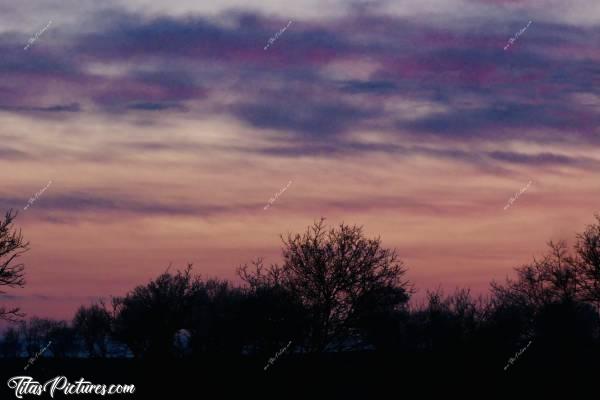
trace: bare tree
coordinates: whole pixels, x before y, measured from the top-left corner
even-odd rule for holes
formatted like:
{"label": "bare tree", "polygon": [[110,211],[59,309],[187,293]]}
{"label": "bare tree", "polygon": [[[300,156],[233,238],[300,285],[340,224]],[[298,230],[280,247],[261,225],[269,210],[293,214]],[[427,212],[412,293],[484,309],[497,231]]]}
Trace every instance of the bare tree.
{"label": "bare tree", "polygon": [[[15,262],[19,256],[28,250],[29,243],[24,241],[20,230],[12,230],[11,224],[18,213],[13,214],[11,209],[5,215],[4,221],[0,221],[0,287],[5,286],[10,288],[17,287],[23,287],[25,283],[24,274],[24,264]],[[24,315],[18,307],[8,308],[0,307],[0,320],[5,320],[13,322],[20,320]],[[0,294],[5,292],[0,289]]]}
{"label": "bare tree", "polygon": [[[355,339],[357,318],[364,317],[362,305],[396,307],[408,300],[408,281],[402,280],[405,270],[395,251],[382,248],[380,238],[371,239],[365,238],[361,227],[342,224],[336,229],[326,230],[323,218],[307,229],[303,235],[298,234],[281,237],[284,244],[283,253],[284,262],[282,266],[273,266],[265,275],[254,277],[258,279],[267,279],[282,285],[293,293],[309,313],[310,323],[307,351],[321,352],[329,348],[343,348]],[[246,275],[245,279],[248,283],[253,278]],[[399,291],[404,295],[398,296]]]}
{"label": "bare tree", "polygon": [[575,246],[577,269],[581,277],[580,282],[583,299],[595,305],[597,311],[600,312],[600,214],[595,215],[596,220],[595,224],[588,225],[583,233],[577,235],[577,241]]}
{"label": "bare tree", "polygon": [[574,257],[568,254],[564,240],[557,243],[549,242],[550,251],[541,259],[534,259],[532,263],[516,268],[517,276],[516,280],[507,279],[505,285],[492,282],[491,286],[493,294],[498,300],[513,304],[531,307],[536,310],[550,303],[575,301],[579,300],[581,292],[580,285],[581,280],[576,265],[576,261]]}

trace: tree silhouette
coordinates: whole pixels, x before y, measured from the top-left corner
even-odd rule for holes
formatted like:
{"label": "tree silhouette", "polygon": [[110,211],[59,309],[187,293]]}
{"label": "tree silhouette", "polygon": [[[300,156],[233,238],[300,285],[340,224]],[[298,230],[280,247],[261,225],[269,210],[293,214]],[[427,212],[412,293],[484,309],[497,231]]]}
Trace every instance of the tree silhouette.
{"label": "tree silhouette", "polygon": [[[338,229],[332,228],[327,232],[323,217],[319,222],[315,222],[304,234],[282,236],[284,262],[282,266],[272,265],[269,275],[276,279],[300,301],[309,314],[310,324],[306,349],[311,352],[322,352],[328,349],[339,349],[350,343],[352,338],[358,339],[357,322],[364,314],[362,305],[376,301],[380,304],[390,304],[394,307],[408,300],[408,281],[401,280],[405,271],[394,250],[382,249],[380,238],[372,239],[365,238],[361,227],[341,224]],[[398,292],[402,292],[405,296],[398,296]],[[373,296],[376,291],[380,296]]]}
{"label": "tree silhouette", "polygon": [[190,343],[192,355],[197,356],[204,354],[213,354],[218,353],[225,354],[240,354],[242,350],[247,333],[248,327],[243,325],[243,309],[244,295],[240,289],[232,286],[230,282],[216,279],[210,279],[205,282],[196,277],[190,290],[189,302],[190,308],[185,326],[190,334]]}
{"label": "tree silhouette", "polygon": [[[28,250],[29,242],[24,242],[20,229],[19,231],[13,230],[11,226],[17,213],[13,214],[11,209],[5,215],[5,219],[0,222],[0,294],[5,293],[1,288],[2,286],[11,287],[23,287],[25,283],[24,276],[24,265],[20,263],[14,263],[20,255]],[[18,307],[8,309],[4,307],[0,307],[0,320],[5,320],[15,322],[21,319],[24,315]]]}
{"label": "tree silhouette", "polygon": [[[516,268],[517,279],[508,279],[504,285],[492,282],[492,291],[497,304],[527,317],[526,326],[522,328],[519,342],[523,343],[530,339],[535,340],[536,348],[543,352],[552,352],[557,362],[570,362],[587,357],[589,349],[598,338],[597,330],[600,322],[597,313],[587,301],[592,300],[593,288],[591,279],[593,271],[591,242],[586,241],[590,232],[589,228],[582,236],[578,236],[578,243],[575,247],[575,254],[569,254],[565,242],[549,242],[549,252],[540,259],[534,259],[532,263]],[[579,259],[583,256],[589,256],[588,261]]]}
{"label": "tree silhouette", "polygon": [[31,357],[47,345],[50,340],[50,331],[56,326],[55,321],[45,318],[32,317],[28,322],[21,322],[20,327],[21,337],[23,338],[25,350],[28,356]]}
{"label": "tree silhouette", "polygon": [[412,348],[427,352],[442,353],[461,351],[476,341],[476,337],[480,330],[487,310],[487,305],[482,298],[474,299],[468,289],[456,289],[451,295],[445,295],[443,289],[439,288],[432,291],[427,290],[425,305],[417,308],[413,311],[408,331],[409,335],[409,344]]}
{"label": "tree silhouette", "polygon": [[581,296],[587,301],[595,305],[597,311],[600,312],[600,215],[595,215],[596,220],[595,224],[588,225],[583,233],[577,235],[577,241],[575,247],[575,251],[577,256],[576,263],[577,272],[580,274]]}
{"label": "tree silhouette", "polygon": [[485,320],[480,332],[480,338],[488,347],[491,342],[499,354],[498,363],[504,362],[507,354],[511,354],[517,344],[525,343],[529,340],[534,337],[535,330],[534,329],[533,320],[536,310],[530,306],[525,302],[512,302],[511,298],[504,297],[500,298],[492,296]]}
{"label": "tree silhouette", "polygon": [[552,303],[574,301],[580,299],[580,279],[576,266],[576,262],[572,256],[568,254],[565,242],[561,241],[557,243],[551,242],[547,243],[551,251],[540,260],[534,258],[533,262],[515,269],[517,275],[517,279],[507,279],[505,285],[492,282],[491,286],[493,294],[501,301],[508,303],[517,304],[538,310],[543,306]]}
{"label": "tree silhouette", "polygon": [[245,326],[248,334],[247,338],[249,350],[253,352],[264,356],[274,354],[291,340],[295,343],[302,343],[306,334],[306,328],[308,324],[308,315],[300,300],[289,290],[282,283],[277,269],[272,266],[268,269],[264,267],[263,260],[259,258],[253,262],[254,271],[250,273],[248,265],[238,268],[238,274],[246,285],[245,290],[245,300],[243,313]]}
{"label": "tree silhouette", "polygon": [[44,356],[65,357],[77,355],[80,342],[89,357],[115,356],[117,347],[127,348],[137,357],[152,359],[179,358],[182,365],[203,364],[213,371],[225,366],[241,367],[261,364],[284,349],[295,354],[280,371],[321,367],[313,361],[322,361],[326,371],[336,371],[343,361],[349,368],[387,361],[404,365],[398,372],[429,371],[432,365],[445,373],[500,372],[510,358],[531,342],[531,347],[507,373],[514,374],[521,368],[551,369],[558,365],[594,366],[600,352],[600,320],[598,309],[600,218],[596,222],[579,235],[570,254],[564,241],[550,243],[546,253],[515,269],[515,274],[502,283],[492,282],[490,298],[473,297],[468,289],[459,289],[447,295],[440,289],[427,292],[421,303],[410,302],[414,290],[404,278],[405,270],[395,251],[382,248],[380,239],[367,239],[360,227],[341,224],[331,229],[326,227],[322,218],[300,234],[282,236],[283,264],[266,267],[261,258],[237,269],[242,285],[219,279],[204,280],[191,274],[191,266],[175,273],[166,272],[122,297],[113,299],[112,313],[101,303],[78,309],[70,327],[65,321],[35,318],[22,323],[20,332],[9,328],[0,344],[0,356],[17,357],[23,347],[31,357],[52,342]]}
{"label": "tree silhouette", "polygon": [[126,344],[136,357],[148,357],[157,358],[174,356],[174,350],[173,343],[176,332],[185,327],[191,305],[193,279],[191,275],[191,265],[188,265],[187,269],[173,274],[166,272],[145,286],[138,286],[124,297],[113,299],[114,315],[114,335],[116,339]]}
{"label": "tree silhouette", "polygon": [[94,304],[89,307],[81,306],[77,311],[73,320],[73,328],[82,340],[89,357],[107,357],[107,346],[111,331],[111,323],[112,321],[110,313],[105,309],[104,304]]}
{"label": "tree silhouette", "polygon": [[395,351],[401,350],[406,344],[406,326],[409,316],[407,307],[410,293],[402,287],[377,285],[373,289],[357,300],[354,314],[349,322],[350,326],[354,327],[361,337],[369,344],[374,346],[376,350]]}
{"label": "tree silhouette", "polygon": [[2,357],[9,358],[15,358],[20,356],[22,346],[18,330],[12,327],[10,327],[5,331],[3,339],[0,343],[0,353]]}
{"label": "tree silhouette", "polygon": [[79,347],[76,340],[75,330],[65,321],[48,320],[48,325],[49,325],[47,334],[44,340],[45,341],[44,348],[51,342],[51,345],[48,347],[48,351],[51,352],[54,357],[59,358],[64,358],[78,354]]}

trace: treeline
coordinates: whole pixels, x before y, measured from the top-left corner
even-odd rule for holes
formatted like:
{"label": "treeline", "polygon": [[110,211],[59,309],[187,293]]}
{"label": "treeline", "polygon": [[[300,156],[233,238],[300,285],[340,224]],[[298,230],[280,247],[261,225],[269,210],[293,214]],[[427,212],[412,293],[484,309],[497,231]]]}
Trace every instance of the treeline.
{"label": "treeline", "polygon": [[360,227],[342,224],[329,230],[321,219],[301,234],[282,236],[282,265],[265,266],[260,259],[237,269],[243,284],[235,285],[226,280],[206,279],[193,274],[192,266],[173,272],[167,271],[145,285],[139,286],[123,297],[113,298],[111,304],[98,303],[80,307],[71,322],[34,318],[7,329],[0,344],[0,356],[6,357],[32,356],[52,342],[44,355],[60,358],[82,356],[94,358],[129,357],[153,359],[202,357],[207,355],[260,356],[269,357],[288,345],[288,352],[295,354],[359,351],[416,354],[470,355],[484,353],[501,368],[513,354],[531,342],[531,353],[543,349],[547,356],[564,361],[574,361],[592,357],[600,347],[600,216],[577,237],[571,250],[564,242],[549,243],[548,254],[516,269],[516,276],[501,283],[493,282],[489,296],[473,297],[466,288],[445,295],[441,290],[429,291],[419,304],[411,300],[415,292],[413,285],[405,279],[406,270],[395,251],[383,248],[379,238],[366,238]]}

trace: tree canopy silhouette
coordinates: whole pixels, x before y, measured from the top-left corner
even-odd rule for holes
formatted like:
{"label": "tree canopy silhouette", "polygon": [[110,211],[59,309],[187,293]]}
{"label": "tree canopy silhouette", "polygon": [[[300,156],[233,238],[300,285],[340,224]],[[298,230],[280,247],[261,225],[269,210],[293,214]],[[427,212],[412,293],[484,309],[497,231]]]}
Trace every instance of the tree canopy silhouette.
{"label": "tree canopy silhouette", "polygon": [[255,271],[249,272],[248,264],[238,268],[238,274],[246,285],[244,293],[246,297],[243,311],[248,343],[253,352],[264,355],[273,355],[291,340],[295,343],[303,343],[307,333],[308,315],[300,299],[283,285],[277,271],[265,268],[260,258],[252,262]]}
{"label": "tree canopy silhouette", "polygon": [[581,282],[577,272],[575,259],[569,254],[564,240],[557,243],[549,242],[550,251],[540,259],[534,258],[532,263],[516,268],[517,279],[507,279],[504,285],[492,282],[491,286],[494,294],[500,300],[528,307],[536,311],[541,307],[550,303],[574,301],[579,299],[579,290]]}
{"label": "tree canopy silhouette", "polygon": [[[410,293],[408,289],[410,283],[402,278],[406,271],[395,250],[382,248],[380,238],[369,239],[364,236],[362,227],[340,224],[338,228],[327,229],[323,219],[308,227],[304,234],[282,236],[284,261],[282,265],[272,265],[267,273],[274,283],[288,290],[305,308],[309,315],[310,325],[308,330],[307,351],[318,352],[342,348],[349,345],[360,336],[358,325],[367,307],[378,309],[395,309],[408,301]],[[247,282],[259,278],[260,270],[253,274],[243,271]]]}
{"label": "tree canopy silhouette", "polygon": [[442,290],[427,291],[422,303],[410,302],[414,289],[404,277],[406,271],[395,250],[384,249],[379,238],[367,238],[360,227],[341,224],[329,229],[322,218],[301,233],[282,236],[282,263],[265,266],[261,258],[237,269],[242,285],[219,279],[205,279],[193,274],[191,266],[175,273],[167,271],[144,285],[138,286],[124,296],[114,299],[112,313],[101,304],[80,308],[71,322],[32,318],[17,331],[9,329],[0,343],[0,356],[17,357],[22,349],[31,356],[52,342],[44,357],[62,358],[80,354],[80,342],[89,357],[122,357],[126,354],[145,359],[182,358],[191,362],[222,361],[224,366],[237,360],[240,365],[257,365],[260,371],[269,358],[285,347],[288,354],[277,368],[282,370],[295,365],[310,365],[311,360],[345,359],[358,364],[363,356],[406,360],[405,364],[427,373],[432,363],[442,369],[483,368],[502,373],[507,360],[531,341],[531,347],[508,372],[512,374],[528,364],[530,368],[550,368],[555,365],[594,365],[600,353],[599,283],[600,271],[600,219],[597,215],[597,222],[578,235],[572,250],[562,241],[549,243],[549,251],[517,268],[513,276],[502,283],[492,282],[490,297],[473,297],[468,289],[459,289],[446,296]]}
{"label": "tree canopy silhouette", "polygon": [[[0,221],[0,294],[5,293],[1,287],[22,287],[25,285],[24,272],[25,266],[21,263],[14,263],[20,255],[28,250],[29,243],[24,241],[22,236],[21,231],[12,230],[12,224],[17,214],[9,210],[5,215],[4,220]],[[15,322],[24,316],[19,307],[10,308],[0,307],[0,319]]]}
{"label": "tree canopy silhouette", "polygon": [[98,304],[94,304],[89,307],[81,306],[76,313],[72,324],[74,329],[80,335],[89,357],[107,357],[108,348],[108,341],[111,331],[111,325],[112,319],[110,314],[105,308],[103,303]]}
{"label": "tree canopy silhouette", "polygon": [[125,296],[113,299],[114,316],[114,335],[120,341],[126,344],[136,357],[168,357],[173,356],[173,341],[175,333],[183,328],[191,305],[193,277],[191,275],[191,265],[184,271],[179,271],[174,275],[166,272],[145,286],[139,286]]}
{"label": "tree canopy silhouette", "polygon": [[600,214],[595,214],[596,223],[588,225],[583,233],[577,235],[577,241],[575,245],[575,252],[577,256],[575,260],[575,266],[580,278],[580,294],[583,300],[587,301],[595,305],[597,311],[600,312]]}

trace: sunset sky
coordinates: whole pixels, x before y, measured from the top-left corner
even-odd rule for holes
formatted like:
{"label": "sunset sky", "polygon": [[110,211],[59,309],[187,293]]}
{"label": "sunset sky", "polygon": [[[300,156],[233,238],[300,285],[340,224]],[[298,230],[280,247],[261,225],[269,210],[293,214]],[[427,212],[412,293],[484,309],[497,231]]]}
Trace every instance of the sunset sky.
{"label": "sunset sky", "polygon": [[[8,290],[0,304],[21,306],[28,316],[71,318],[78,305],[124,293],[165,271],[191,263],[202,276],[235,279],[235,268],[260,256],[269,264],[281,261],[280,234],[300,232],[317,219],[361,225],[368,236],[381,236],[384,246],[396,248],[409,270],[407,276],[422,293],[426,288],[468,286],[476,293],[486,293],[490,280],[505,278],[512,269],[543,253],[548,239],[572,239],[594,219],[600,197],[600,0],[398,0],[394,1],[278,0],[164,1],[24,0],[0,3],[0,131],[1,211],[20,210],[15,223],[32,247],[22,259],[26,266],[26,288]],[[47,187],[25,211],[28,200]],[[532,181],[505,211],[504,206]]]}

